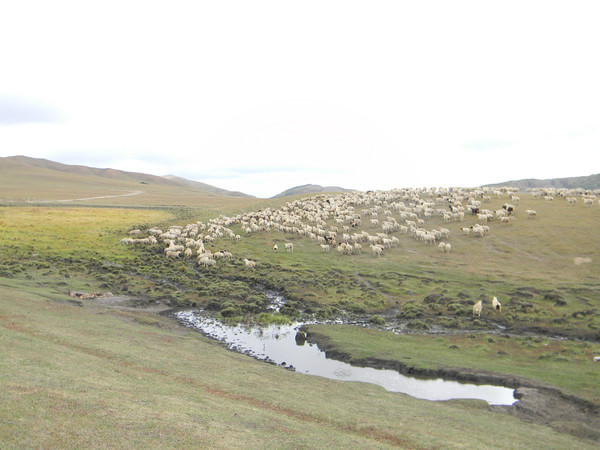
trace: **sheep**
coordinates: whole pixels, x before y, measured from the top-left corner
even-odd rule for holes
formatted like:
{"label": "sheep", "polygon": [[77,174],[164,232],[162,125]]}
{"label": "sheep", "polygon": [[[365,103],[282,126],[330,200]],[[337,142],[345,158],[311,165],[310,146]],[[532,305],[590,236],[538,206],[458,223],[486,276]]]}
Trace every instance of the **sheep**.
{"label": "sheep", "polygon": [[510,222],[510,217],[504,216],[500,218],[502,224],[509,224]]}
{"label": "sheep", "polygon": [[461,227],[461,232],[465,235],[469,235],[471,230],[471,228],[467,227]]}
{"label": "sheep", "polygon": [[141,230],[139,229],[136,229],[129,231],[129,235],[132,236],[138,236],[141,232]]}
{"label": "sheep", "polygon": [[278,246],[279,245],[275,244],[274,243],[273,250],[275,253],[278,252]]}
{"label": "sheep", "polygon": [[370,245],[373,255],[376,256],[380,257],[383,252],[383,247],[382,247],[378,245]]}
{"label": "sheep", "polygon": [[207,257],[202,257],[198,259],[198,263],[199,265],[203,265],[207,267],[209,266],[216,265],[216,261]]}
{"label": "sheep", "polygon": [[439,250],[443,253],[447,253],[450,252],[451,248],[451,244],[450,243],[440,242],[438,246]]}
{"label": "sheep", "polygon": [[289,252],[293,253],[294,245],[293,243],[285,243],[285,248],[287,252]]}
{"label": "sheep", "polygon": [[329,252],[330,248],[330,246],[326,244],[321,244],[320,246],[323,252]]}
{"label": "sheep", "polygon": [[180,254],[180,251],[168,251],[164,253],[166,253],[166,257],[169,258],[179,258]]}
{"label": "sheep", "polygon": [[477,224],[473,226],[472,227],[473,235],[476,237],[483,237],[485,232],[485,230],[481,225]]}
{"label": "sheep", "polygon": [[242,260],[244,261],[245,267],[249,268],[254,270],[256,265],[256,262],[251,260],[246,259]]}
{"label": "sheep", "polygon": [[190,248],[186,248],[184,252],[184,256],[187,258],[191,257],[193,253],[192,249]]}
{"label": "sheep", "polygon": [[483,308],[483,304],[482,300],[479,300],[478,302],[474,304],[473,309],[473,315],[477,315],[479,317],[481,316],[482,308]]}
{"label": "sheep", "polygon": [[537,216],[537,212],[535,210],[531,210],[529,209],[525,211],[528,216],[528,218],[533,218]]}
{"label": "sheep", "polygon": [[501,304],[498,300],[497,297],[494,296],[492,301],[492,305],[494,309],[495,310],[501,312]]}

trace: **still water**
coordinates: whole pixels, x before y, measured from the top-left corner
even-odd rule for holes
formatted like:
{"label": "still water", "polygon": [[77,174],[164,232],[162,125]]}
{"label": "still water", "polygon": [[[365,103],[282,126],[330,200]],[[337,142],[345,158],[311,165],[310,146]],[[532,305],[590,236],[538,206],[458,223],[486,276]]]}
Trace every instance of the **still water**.
{"label": "still water", "polygon": [[344,362],[326,358],[325,353],[315,344],[305,343],[299,346],[296,342],[296,334],[302,323],[296,323],[291,325],[248,328],[242,325],[232,326],[226,325],[213,318],[204,315],[198,311],[179,311],[175,316],[180,322],[224,343],[229,348],[256,358],[267,360],[273,363],[293,369],[297,372],[343,381],[356,381],[376,384],[392,392],[400,392],[417,398],[436,401],[454,399],[483,399],[491,405],[513,405],[516,401],[513,389],[499,386],[467,384],[439,379],[423,379],[406,376],[394,370],[357,367]]}

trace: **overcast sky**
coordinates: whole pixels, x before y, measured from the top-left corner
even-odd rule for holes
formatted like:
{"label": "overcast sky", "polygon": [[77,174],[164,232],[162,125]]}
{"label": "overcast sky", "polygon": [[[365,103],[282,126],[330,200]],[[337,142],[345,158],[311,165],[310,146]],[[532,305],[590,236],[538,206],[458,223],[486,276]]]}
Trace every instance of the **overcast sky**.
{"label": "overcast sky", "polygon": [[325,0],[215,1],[56,1],[0,0],[0,156],[24,155],[62,162],[164,175],[171,174],[267,198],[293,186],[310,183],[364,190],[416,186],[474,186],[513,179],[581,176],[600,172],[600,1],[331,1]]}

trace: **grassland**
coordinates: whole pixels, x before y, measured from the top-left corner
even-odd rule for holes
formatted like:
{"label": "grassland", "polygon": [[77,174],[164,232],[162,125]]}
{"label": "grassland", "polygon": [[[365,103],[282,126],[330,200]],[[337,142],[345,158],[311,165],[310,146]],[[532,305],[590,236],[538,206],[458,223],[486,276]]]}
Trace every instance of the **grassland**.
{"label": "grassland", "polygon": [[[160,247],[126,247],[118,244],[130,229],[191,223],[237,212],[279,207],[290,199],[265,200],[202,196],[156,187],[156,195],[78,201],[78,205],[15,205],[0,207],[0,326],[2,330],[2,378],[9,394],[1,399],[0,440],[8,447],[236,446],[251,447],[401,446],[408,447],[595,447],[600,431],[563,420],[552,428],[491,411],[485,403],[458,401],[432,404],[360,384],[344,384],[308,377],[248,360],[146,311],[103,308],[66,295],[71,291],[106,292],[138,298],[140,305],[209,305],[218,311],[233,307],[239,321],[261,312],[264,288],[276,289],[286,295],[288,317],[312,314],[319,318],[352,317],[367,321],[376,314],[384,320],[372,328],[321,326],[310,328],[330,349],[352,361],[398,361],[417,370],[458,369],[486,371],[558,388],[564,393],[600,403],[600,377],[591,357],[600,353],[598,304],[600,263],[599,208],[570,207],[564,202],[544,203],[524,195],[511,224],[490,223],[490,234],[482,239],[461,235],[459,228],[476,222],[474,218],[448,225],[453,251],[447,255],[403,235],[399,246],[378,259],[368,254],[345,256],[324,253],[310,240],[277,232],[254,233],[238,242],[218,241],[212,249],[228,248],[235,259],[204,270],[190,260],[167,261]],[[471,304],[495,295],[502,299],[503,311],[497,314],[487,305],[480,320],[472,318]],[[294,253],[272,253],[273,243],[295,243]],[[244,270],[242,257],[258,261],[256,271]],[[519,210],[536,209],[539,217],[529,220]],[[71,190],[71,198],[84,198],[94,192]],[[442,226],[441,219],[433,218],[427,228]],[[497,209],[504,200],[495,198],[488,208]],[[389,333],[388,329],[403,329],[402,337]],[[441,329],[449,333],[431,336],[428,332]],[[558,334],[569,339],[550,339]]]}

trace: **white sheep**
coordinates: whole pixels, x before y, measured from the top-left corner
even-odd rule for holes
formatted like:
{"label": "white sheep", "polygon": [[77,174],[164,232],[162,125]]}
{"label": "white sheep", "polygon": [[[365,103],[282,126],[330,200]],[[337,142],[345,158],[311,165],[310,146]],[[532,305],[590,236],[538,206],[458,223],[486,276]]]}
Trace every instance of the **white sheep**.
{"label": "white sheep", "polygon": [[447,253],[450,252],[451,248],[451,244],[450,243],[440,242],[438,246],[439,250],[443,253]]}
{"label": "white sheep", "polygon": [[274,252],[277,252],[278,250],[278,245],[276,244],[274,244],[273,249]]}
{"label": "white sheep", "polygon": [[245,267],[250,268],[254,270],[257,262],[247,259],[242,260],[244,261]]}
{"label": "white sheep", "polygon": [[285,243],[285,248],[287,252],[289,252],[293,253],[294,248],[294,244],[292,243]]}
{"label": "white sheep", "polygon": [[492,305],[494,309],[495,310],[500,312],[501,310],[501,304],[498,300],[497,297],[494,296],[492,301]]}
{"label": "white sheep", "polygon": [[329,252],[330,248],[330,246],[326,244],[321,244],[320,246],[323,252]]}
{"label": "white sheep", "polygon": [[528,216],[528,218],[535,218],[537,216],[537,212],[535,210],[531,210],[529,209],[525,211]]}
{"label": "white sheep", "polygon": [[370,245],[373,255],[376,256],[380,257],[383,252],[383,247],[382,247],[379,245]]}
{"label": "white sheep", "polygon": [[483,304],[482,300],[479,300],[478,302],[474,304],[473,309],[473,315],[477,315],[479,317],[481,316],[482,308],[483,308]]}
{"label": "white sheep", "polygon": [[166,251],[166,257],[169,258],[178,258],[180,255],[180,251]]}

